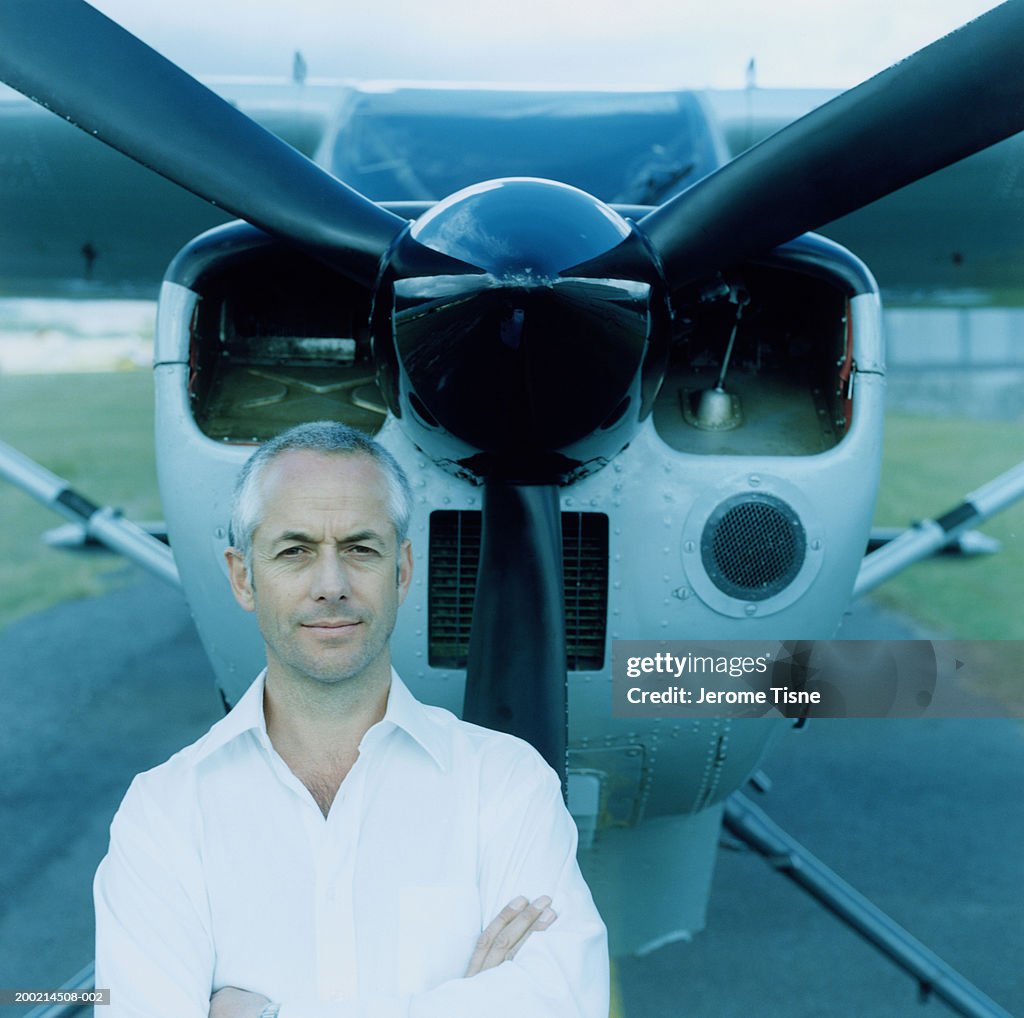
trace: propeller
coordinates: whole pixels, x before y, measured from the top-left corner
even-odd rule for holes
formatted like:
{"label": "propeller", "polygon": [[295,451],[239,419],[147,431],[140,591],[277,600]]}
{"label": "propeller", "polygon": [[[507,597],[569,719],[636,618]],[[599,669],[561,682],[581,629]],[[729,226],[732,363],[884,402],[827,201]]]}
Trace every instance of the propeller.
{"label": "propeller", "polygon": [[817,109],[763,141],[640,220],[639,225],[661,257],[666,276],[674,287],[694,282],[746,257],[764,253],[810,229],[817,228],[1024,129],[1024,61],[1020,60],[1024,31],[1024,1],[1010,0]]}
{"label": "propeller", "polygon": [[88,4],[63,0],[5,0],[0,6],[0,79],[107,144],[212,203],[302,247],[347,276],[368,286],[374,282],[381,257],[408,222],[354,191],[263,128]]}
{"label": "propeller", "polygon": [[468,721],[517,735],[533,744],[565,783],[567,714],[566,654],[559,489],[553,485],[517,485],[494,479],[484,483],[481,547],[469,650],[463,716]]}
{"label": "propeller", "polygon": [[[0,5],[0,78],[113,147],[182,186],[315,256],[356,281],[374,288],[388,273],[402,280],[481,271],[475,255],[465,262],[464,231],[448,230],[452,251],[437,250],[428,228],[418,240],[405,222],[314,165],[88,5],[74,0],[4,0]],[[1009,136],[1024,127],[1024,65],[1019,52],[1024,33],[1024,0],[1012,0],[780,131],[643,218],[638,226],[662,264],[647,267],[652,293],[664,287],[659,268],[673,287],[699,280],[861,207],[913,181]],[[499,469],[482,475],[484,486],[483,535],[465,703],[467,717],[533,741],[564,778],[566,731],[565,639],[558,487],[547,475],[517,484]],[[636,281],[630,267],[648,244],[616,226],[606,244],[606,231],[588,232],[588,245],[554,268],[554,276]],[[638,390],[619,403],[629,425],[650,411],[645,399],[644,344],[619,338],[618,347],[594,345],[592,360],[629,365]],[[623,337],[637,336],[638,291],[619,288]],[[517,346],[525,311],[517,306],[497,322],[507,347]],[[620,419],[613,412],[600,424],[618,451]],[[545,216],[509,206],[508,223]],[[456,307],[456,293],[437,306]],[[515,463],[519,481],[532,473]],[[410,404],[403,426],[416,414]]]}

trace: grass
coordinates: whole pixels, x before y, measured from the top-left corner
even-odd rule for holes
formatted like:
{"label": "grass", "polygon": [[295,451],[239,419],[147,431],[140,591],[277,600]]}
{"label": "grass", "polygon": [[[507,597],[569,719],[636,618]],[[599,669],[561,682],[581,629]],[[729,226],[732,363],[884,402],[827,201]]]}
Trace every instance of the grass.
{"label": "grass", "polygon": [[[880,496],[876,512],[876,523],[883,526],[904,526],[918,518],[939,516],[959,503],[964,496],[1024,459],[1024,424],[1017,422],[950,420],[891,414],[887,424]],[[936,558],[918,564],[885,583],[872,595],[876,600],[907,614],[948,636],[964,639],[1024,639],[1024,503],[1017,503],[977,528],[1003,542],[999,554],[967,559]]]}
{"label": "grass", "polygon": [[[97,504],[113,504],[133,520],[161,518],[154,463],[152,375],[147,371],[104,374],[16,375],[0,376],[0,438],[60,476]],[[0,630],[16,619],[69,599],[95,595],[131,575],[117,555],[103,551],[81,555],[48,547],[39,540],[42,533],[65,520],[4,480],[0,482],[0,603]]]}
{"label": "grass", "polygon": [[[152,380],[148,371],[90,375],[0,376],[0,438],[64,477],[95,503],[117,505],[133,520],[162,518],[156,483],[152,431]],[[1014,464],[1024,453],[1024,424],[945,420],[890,414],[877,519],[880,525],[905,525],[914,519],[947,511],[973,489]],[[1024,504],[1019,504],[985,524],[981,529],[1004,542],[1001,554],[966,560],[939,559],[921,563],[882,586],[873,596],[944,634],[965,639],[1024,639]],[[95,595],[130,575],[117,556],[109,553],[75,554],[44,546],[39,536],[62,520],[7,483],[0,484],[0,630],[17,618],[71,598]]]}

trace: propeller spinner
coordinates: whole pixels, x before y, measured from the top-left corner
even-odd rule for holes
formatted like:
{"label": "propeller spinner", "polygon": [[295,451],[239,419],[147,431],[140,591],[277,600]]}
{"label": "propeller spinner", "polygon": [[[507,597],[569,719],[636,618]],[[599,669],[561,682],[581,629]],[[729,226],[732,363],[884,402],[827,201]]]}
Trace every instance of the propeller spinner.
{"label": "propeller spinner", "polygon": [[[566,738],[566,660],[559,485],[604,465],[628,443],[649,411],[664,373],[669,319],[665,287],[653,258],[625,220],[594,197],[569,186],[545,180],[514,178],[483,183],[458,192],[421,217],[397,246],[375,298],[374,351],[381,387],[389,406],[413,441],[436,461],[483,482],[482,543],[464,700],[465,719],[528,738],[564,778]],[[414,242],[485,270],[473,276],[416,276],[402,272],[403,244]],[[627,278],[593,279],[561,274],[572,265],[622,246],[635,252]]]}

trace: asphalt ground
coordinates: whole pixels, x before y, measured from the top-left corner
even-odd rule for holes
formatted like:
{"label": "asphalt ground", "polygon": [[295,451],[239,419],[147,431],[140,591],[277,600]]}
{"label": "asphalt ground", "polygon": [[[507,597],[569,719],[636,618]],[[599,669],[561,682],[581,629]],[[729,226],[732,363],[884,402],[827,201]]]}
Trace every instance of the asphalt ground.
{"label": "asphalt ground", "polygon": [[[212,677],[180,595],[127,566],[129,584],[100,598],[65,604],[12,625],[0,641],[0,987],[56,987],[84,966],[92,956],[91,874],[105,851],[109,821],[131,777],[195,738],[221,715]],[[764,766],[774,785],[758,802],[772,818],[1014,1015],[1024,1013],[1024,723],[1005,719],[820,720],[784,738]],[[936,1000],[921,1009],[915,983],[757,856],[725,838],[717,866],[706,931],[690,942],[617,962],[620,1013],[630,1018],[858,1016],[943,1015],[953,1013]],[[919,636],[899,620],[864,605],[855,612],[844,634],[849,638]],[[29,1009],[8,1007],[1,1014],[15,1018]]]}

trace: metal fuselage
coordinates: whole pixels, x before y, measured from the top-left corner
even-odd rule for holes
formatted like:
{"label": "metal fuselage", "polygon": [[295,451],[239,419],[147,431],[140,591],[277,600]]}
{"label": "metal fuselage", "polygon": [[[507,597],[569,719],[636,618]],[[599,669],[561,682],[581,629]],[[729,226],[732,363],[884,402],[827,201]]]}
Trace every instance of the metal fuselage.
{"label": "metal fuselage", "polygon": [[[570,805],[581,830],[581,860],[611,929],[613,950],[635,950],[702,927],[723,800],[746,780],[780,726],[771,720],[620,719],[612,716],[611,650],[615,639],[828,639],[842,619],[867,542],[880,464],[884,376],[878,293],[864,266],[838,246],[809,234],[756,263],[729,267],[729,276],[748,296],[722,386],[738,409],[728,428],[709,425],[700,415],[700,393],[716,387],[738,308],[721,294],[672,294],[671,347],[660,393],[623,448],[560,486],[567,619]],[[226,703],[235,703],[263,663],[260,634],[231,598],[223,562],[230,495],[236,473],[257,443],[297,422],[334,417],[376,434],[407,470],[417,499],[411,529],[416,575],[392,641],[393,662],[419,698],[461,712],[476,573],[482,489],[470,472],[423,450],[423,422],[407,406],[400,418],[384,406],[368,331],[371,295],[250,227],[222,227],[186,248],[170,268],[161,292],[156,343],[157,442],[160,483],[172,543],[187,595]],[[570,399],[574,378],[556,378]]]}

